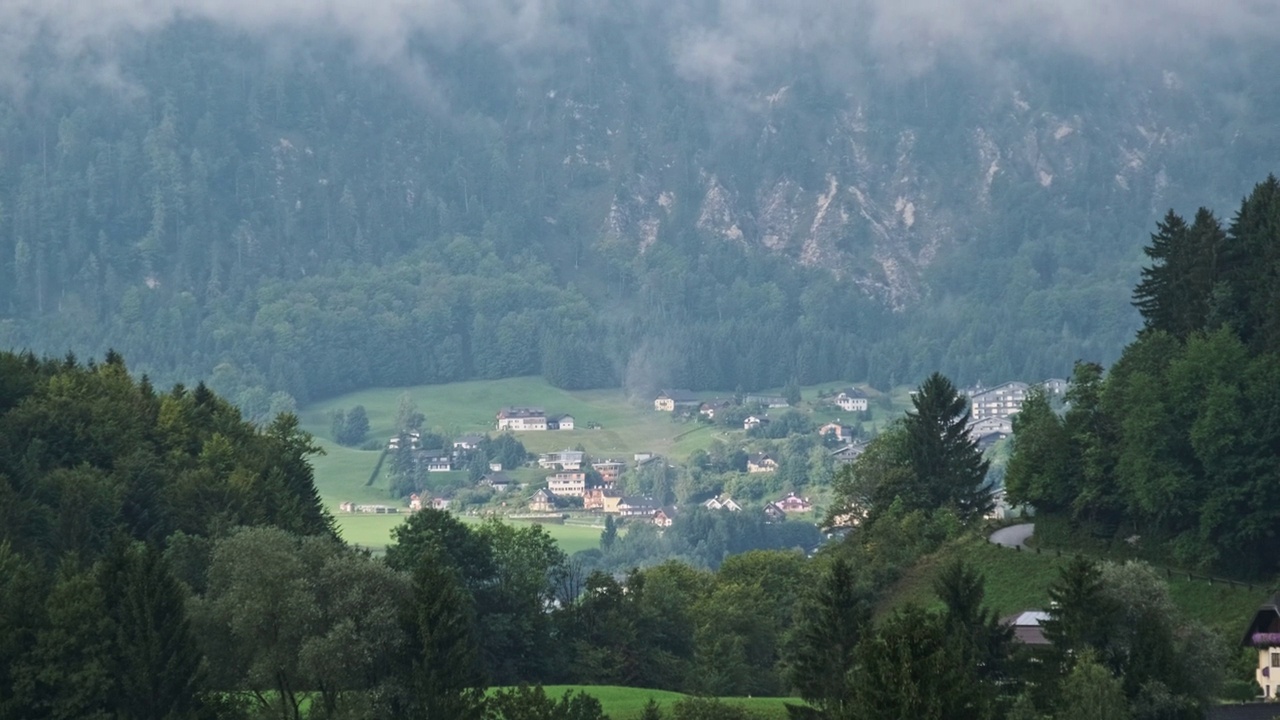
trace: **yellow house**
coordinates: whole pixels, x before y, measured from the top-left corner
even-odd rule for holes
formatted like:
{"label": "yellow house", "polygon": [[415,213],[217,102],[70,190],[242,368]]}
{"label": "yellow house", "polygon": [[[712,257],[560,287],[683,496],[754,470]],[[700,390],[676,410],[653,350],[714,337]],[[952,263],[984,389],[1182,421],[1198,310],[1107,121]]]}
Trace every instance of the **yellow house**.
{"label": "yellow house", "polygon": [[699,405],[699,401],[690,390],[662,390],[654,400],[654,407],[656,411],[673,412],[678,409],[693,408]]}

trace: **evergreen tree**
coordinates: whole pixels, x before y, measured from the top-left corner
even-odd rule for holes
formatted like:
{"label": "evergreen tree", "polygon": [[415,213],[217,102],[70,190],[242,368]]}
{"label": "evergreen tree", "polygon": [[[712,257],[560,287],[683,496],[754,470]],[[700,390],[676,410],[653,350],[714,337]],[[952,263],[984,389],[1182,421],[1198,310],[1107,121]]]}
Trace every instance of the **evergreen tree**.
{"label": "evergreen tree", "polygon": [[[854,706],[852,673],[854,669],[857,648],[870,622],[871,605],[869,596],[857,586],[852,565],[845,558],[836,558],[824,573],[813,594],[808,600],[796,626],[790,661],[790,680],[803,699],[818,709],[821,717],[831,720],[852,717]],[[807,708],[788,705],[788,712],[793,718],[810,716]]]}
{"label": "evergreen tree", "polygon": [[902,499],[926,510],[943,507],[953,507],[963,519],[970,521],[983,517],[994,505],[991,489],[986,483],[988,463],[967,431],[969,416],[967,399],[958,393],[949,379],[935,372],[918,389],[912,399],[913,411],[909,411],[904,421],[907,454],[919,495]]}
{"label": "evergreen tree", "polygon": [[600,547],[601,551],[607,553],[613,548],[618,536],[617,526],[612,514],[606,516],[604,529],[601,534],[600,541]]}
{"label": "evergreen tree", "polygon": [[1010,694],[1013,690],[1011,679],[1014,674],[1010,662],[1014,629],[1001,623],[996,612],[984,604],[985,592],[985,579],[976,569],[958,558],[945,567],[934,583],[934,591],[946,608],[943,617],[948,637],[961,644],[966,665],[973,668],[987,690]]}
{"label": "evergreen tree", "polygon": [[108,615],[113,621],[115,636],[111,669],[116,683],[115,703],[117,718],[131,720],[158,718],[181,720],[210,717],[198,695],[203,689],[202,659],[186,615],[184,592],[169,570],[160,551],[152,546],[130,545],[117,540],[111,553],[104,559],[98,574],[108,599]]}
{"label": "evergreen tree", "polygon": [[478,650],[474,636],[475,617],[471,601],[456,572],[440,554],[429,552],[419,556],[413,575],[412,597],[402,616],[402,627],[406,641],[403,658],[397,664],[399,677],[391,684],[387,696],[389,714],[421,720],[453,719],[462,720],[480,720],[485,716],[484,683],[479,667]]}
{"label": "evergreen tree", "polygon": [[1059,572],[1059,576],[1048,588],[1052,608],[1048,618],[1043,624],[1045,636],[1049,640],[1060,667],[1065,670],[1076,656],[1085,651],[1106,652],[1112,625],[1119,609],[1106,594],[1100,569],[1093,561],[1077,555]]}
{"label": "evergreen tree", "polygon": [[928,720],[985,720],[990,717],[992,689],[976,675],[975,668],[968,664],[961,645],[949,636],[943,618],[914,606],[907,606],[889,618],[858,647],[855,698],[858,720],[898,720],[905,718]]}

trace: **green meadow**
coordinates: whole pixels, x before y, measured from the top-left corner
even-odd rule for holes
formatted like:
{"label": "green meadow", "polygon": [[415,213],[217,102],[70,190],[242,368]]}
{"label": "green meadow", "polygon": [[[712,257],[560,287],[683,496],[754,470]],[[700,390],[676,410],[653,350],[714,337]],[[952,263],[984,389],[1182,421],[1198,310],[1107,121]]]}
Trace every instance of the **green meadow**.
{"label": "green meadow", "polygon": [[[622,389],[567,391],[552,387],[538,376],[399,388],[373,388],[309,404],[298,411],[303,429],[312,434],[325,453],[312,458],[317,489],[348,542],[380,551],[389,541],[390,531],[408,515],[356,515],[336,513],[339,503],[398,504],[389,495],[385,472],[367,485],[382,451],[343,447],[332,440],[331,413],[363,404],[370,420],[369,438],[380,444],[392,435],[401,396],[407,393],[425,417],[427,429],[450,436],[468,433],[493,433],[498,409],[507,405],[541,406],[550,414],[573,414],[577,430],[516,433],[531,452],[540,453],[581,446],[594,457],[613,457],[629,461],[635,452],[654,452],[678,461],[709,445],[713,439],[741,440],[743,432],[692,421],[674,419],[671,414],[653,411],[652,398],[628,398]],[[907,388],[898,389],[888,399],[869,389],[871,419],[865,423],[869,430],[893,420],[908,403]],[[598,545],[599,529],[568,525],[545,525],[568,553]],[[851,417],[839,409],[815,404],[818,392],[838,389],[848,384],[831,383],[802,389],[803,411],[810,413],[816,425],[839,418],[849,423]],[[519,480],[534,483],[546,474],[535,470],[518,469],[510,472]],[[431,477],[436,483],[458,478],[458,473],[442,473]],[[587,424],[599,424],[598,429],[587,429]],[[701,393],[706,397],[716,397],[717,393]]]}
{"label": "green meadow", "polygon": [[[614,720],[634,720],[640,717],[645,706],[651,698],[665,711],[681,699],[688,696],[676,692],[614,686],[545,686],[544,690],[550,698],[558,698],[568,691],[580,691],[593,696],[600,701],[604,713]],[[762,718],[769,720],[786,718],[787,714],[784,703],[803,704],[799,698],[765,698],[721,697],[720,701],[750,710]]]}
{"label": "green meadow", "polygon": [[[340,534],[348,543],[380,553],[391,542],[391,531],[410,516],[406,513],[388,515],[336,513],[335,518]],[[567,555],[578,551],[597,547],[603,526],[576,523],[556,524],[546,523],[541,525]],[[479,523],[481,519],[471,516],[459,515],[464,522]],[[533,524],[522,520],[507,520],[517,524]]]}

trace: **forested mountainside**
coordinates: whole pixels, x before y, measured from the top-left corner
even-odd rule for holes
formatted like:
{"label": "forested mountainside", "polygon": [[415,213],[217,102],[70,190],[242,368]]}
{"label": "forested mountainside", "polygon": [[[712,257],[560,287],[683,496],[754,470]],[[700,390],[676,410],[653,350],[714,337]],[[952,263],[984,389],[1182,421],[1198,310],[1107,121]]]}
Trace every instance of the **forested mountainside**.
{"label": "forested mountainside", "polygon": [[759,53],[728,9],[711,5],[655,14],[638,1],[592,10],[560,5],[547,39],[517,42],[502,32],[405,31],[375,53],[365,37],[265,20],[253,29],[197,13],[96,35],[82,28],[77,52],[55,20],[28,38],[0,85],[0,346],[96,355],[113,345],[158,380],[208,377],[255,418],[299,401],[370,385],[400,385],[540,373],[559,386],[759,388],[840,378],[899,384],[940,368],[961,383],[1065,375],[1074,358],[1111,362],[1140,321],[1128,299],[1153,222],[1172,206],[1189,215],[1197,202],[1228,209],[1276,160],[1280,76],[1242,70],[1265,65],[1267,44],[1189,45],[1178,55],[1107,57],[1028,36],[981,55],[940,43],[927,63],[887,51],[872,27],[845,16],[846,35],[786,24],[760,37]]}

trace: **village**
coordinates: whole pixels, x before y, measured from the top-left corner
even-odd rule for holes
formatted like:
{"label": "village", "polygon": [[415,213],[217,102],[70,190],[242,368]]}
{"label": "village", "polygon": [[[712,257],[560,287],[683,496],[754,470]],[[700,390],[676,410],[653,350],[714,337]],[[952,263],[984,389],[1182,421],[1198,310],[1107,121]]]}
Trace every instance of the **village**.
{"label": "village", "polygon": [[[423,430],[408,429],[388,439],[383,455],[391,458],[390,466],[412,477],[392,486],[408,489],[397,504],[341,502],[339,510],[346,513],[397,514],[427,508],[545,522],[610,517],[624,523],[648,522],[660,528],[669,528],[685,507],[698,506],[710,510],[761,512],[768,523],[803,518],[820,524],[824,518],[819,496],[830,477],[763,483],[774,490],[738,498],[728,487],[715,487],[682,503],[650,493],[626,491],[636,485],[622,479],[655,463],[670,466],[670,459],[643,450],[626,454],[590,454],[580,446],[536,454],[521,452],[522,461],[505,463],[485,453],[497,436],[512,442],[529,435],[587,430],[571,413],[552,413],[536,405],[508,405],[496,410],[491,433],[463,433],[451,438],[436,438],[436,447],[425,447]],[[771,440],[794,437],[797,408],[783,396],[751,393],[735,397],[704,397],[684,389],[662,389],[652,399],[652,413],[668,413],[674,422],[715,424],[741,447],[740,475],[766,477],[780,472],[786,449],[769,450]],[[863,422],[870,416],[873,391],[848,386],[818,396],[814,406],[842,416],[801,428],[825,457],[819,466],[830,474],[860,457],[871,438]],[[969,436],[986,452],[1012,435],[1012,420],[1033,386],[1013,380],[989,388],[975,387],[964,390],[970,401]],[[1061,403],[1067,382],[1053,378],[1040,384],[1050,398]],[[466,480],[439,487],[429,479],[438,474],[454,478],[466,471]],[[1009,511],[998,491],[995,517],[1004,517]],[[857,518],[837,518],[855,524]]]}

